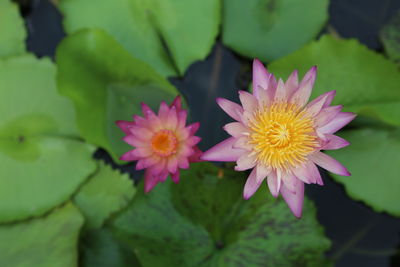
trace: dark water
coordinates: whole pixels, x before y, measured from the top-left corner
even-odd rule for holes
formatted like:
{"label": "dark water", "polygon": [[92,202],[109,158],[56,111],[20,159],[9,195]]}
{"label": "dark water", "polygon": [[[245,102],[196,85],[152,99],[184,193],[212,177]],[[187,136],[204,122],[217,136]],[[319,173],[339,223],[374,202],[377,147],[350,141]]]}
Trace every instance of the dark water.
{"label": "dark water", "polygon": [[[324,173],[325,187],[312,186],[306,186],[306,194],[313,199],[318,207],[318,219],[325,227],[327,236],[333,241],[333,246],[328,256],[334,258],[337,267],[373,267],[400,266],[400,219],[392,217],[386,214],[375,213],[368,207],[347,197],[342,186],[336,183]],[[183,78],[174,78],[169,80],[187,97],[191,111],[191,121],[200,121],[202,125],[198,135],[202,136],[201,148],[206,149],[228,136],[220,128],[230,120],[215,104],[216,96],[238,101],[237,90],[243,90],[247,88],[251,77],[251,61],[235,54],[223,46],[221,42],[217,42],[210,56],[204,61],[191,65]],[[400,0],[331,0],[330,11],[330,20],[324,32],[335,30],[341,36],[347,38],[357,38],[370,48],[382,52],[382,46],[377,35],[383,24],[400,9]],[[28,49],[40,57],[45,56],[53,57],[57,45],[65,35],[61,22],[61,16],[53,6],[46,0],[20,0],[21,12],[24,16],[29,33],[27,43]],[[141,175],[134,172],[133,164],[122,167],[123,170],[131,173],[134,178]],[[94,156],[111,161],[106,152],[99,150]]]}

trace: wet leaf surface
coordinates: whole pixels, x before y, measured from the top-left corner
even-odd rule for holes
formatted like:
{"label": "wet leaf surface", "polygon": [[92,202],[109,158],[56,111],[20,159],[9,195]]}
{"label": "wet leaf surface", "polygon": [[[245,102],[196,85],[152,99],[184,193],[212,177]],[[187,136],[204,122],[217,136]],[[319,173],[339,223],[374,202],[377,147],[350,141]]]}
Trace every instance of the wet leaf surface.
{"label": "wet leaf surface", "polygon": [[308,69],[315,65],[318,66],[318,71],[316,83],[312,94],[312,98],[331,90],[337,91],[333,104],[343,104],[346,110],[355,112],[358,114],[364,115],[380,119],[388,123],[396,125],[400,125],[400,86],[400,74],[396,65],[381,55],[368,49],[355,40],[340,40],[328,35],[324,35],[319,41],[315,41],[286,57],[274,62],[269,65],[269,70],[277,75],[286,79],[291,72],[295,69],[299,69],[299,76],[302,77]]}
{"label": "wet leaf surface", "polygon": [[135,190],[132,182],[127,174],[122,174],[117,170],[113,170],[109,165],[99,162],[99,168],[96,173],[92,175],[87,182],[87,183],[82,186],[79,191],[74,197],[74,201],[85,217],[86,221],[86,229],[96,228],[100,228],[107,219],[113,214],[124,208],[132,198],[135,193]]}
{"label": "wet leaf surface", "polygon": [[68,33],[85,28],[99,28],[104,30],[112,36],[135,57],[147,63],[164,76],[177,76],[183,75],[187,67],[195,61],[203,59],[209,53],[218,33],[220,21],[220,1],[212,0],[187,0],[183,1],[175,0],[152,0],[148,1],[132,0],[116,0],[112,1],[102,0],[93,3],[83,0],[61,0],[59,6],[65,17],[64,25]]}
{"label": "wet leaf surface", "polygon": [[300,1],[292,0],[259,0],[255,1],[225,0],[223,11],[223,26],[222,36],[224,44],[241,54],[250,58],[259,58],[267,62],[280,58],[302,47],[314,38],[321,30],[328,18],[328,0],[315,1],[311,0]]}
{"label": "wet leaf surface", "polygon": [[69,203],[61,207],[56,209],[45,216],[14,224],[4,225],[0,225],[0,239],[4,241],[0,243],[0,265],[17,267],[34,266],[52,267],[56,266],[61,267],[70,267],[77,266],[78,258],[78,251],[77,247],[80,228],[83,224],[83,218],[76,207]]}
{"label": "wet leaf surface", "polygon": [[89,142],[105,149],[112,155],[114,160],[120,163],[119,157],[132,148],[120,139],[125,135],[114,123],[118,120],[125,120],[132,121],[132,115],[141,115],[140,103],[144,102],[157,111],[162,100],[170,103],[179,93],[169,82],[159,75],[145,63],[132,57],[128,52],[111,37],[102,30],[83,30],[67,37],[60,45],[57,52],[58,75],[57,79],[59,92],[68,97],[74,102],[77,113],[77,121],[81,136]]}
{"label": "wet leaf surface", "polygon": [[[330,246],[329,240],[324,237],[322,228],[315,219],[314,205],[309,201],[305,202],[303,219],[299,220],[293,216],[283,199],[274,200],[264,185],[249,201],[242,200],[242,190],[244,182],[243,174],[229,170],[219,169],[208,163],[192,164],[191,170],[182,172],[180,183],[176,185],[169,181],[164,184],[160,184],[150,193],[145,195],[140,187],[131,205],[127,210],[115,219],[113,225],[118,237],[136,251],[139,260],[143,266],[217,266],[258,266],[262,265],[281,266],[327,266],[328,262],[324,259],[323,254]],[[199,192],[193,195],[193,190]]]}
{"label": "wet leaf surface", "polygon": [[66,201],[95,169],[95,165],[92,159],[93,147],[78,140],[73,108],[68,99],[58,95],[55,85],[55,66],[47,59],[38,60],[31,55],[25,55],[0,61],[0,111],[2,115],[0,123],[0,222],[6,222],[41,215],[56,206]]}

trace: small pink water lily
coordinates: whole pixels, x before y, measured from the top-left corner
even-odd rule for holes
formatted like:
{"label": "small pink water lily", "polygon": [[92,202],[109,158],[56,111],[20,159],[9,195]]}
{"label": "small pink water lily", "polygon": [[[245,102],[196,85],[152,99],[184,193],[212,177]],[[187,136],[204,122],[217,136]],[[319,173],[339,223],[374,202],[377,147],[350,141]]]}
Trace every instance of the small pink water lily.
{"label": "small pink water lily", "polygon": [[187,111],[182,109],[180,97],[178,95],[170,106],[163,101],[159,108],[158,114],[154,113],[149,106],[143,103],[141,105],[144,118],[137,115],[133,116],[134,122],[124,121],[117,121],[116,123],[126,135],[123,140],[136,149],[129,151],[122,155],[120,159],[126,161],[137,161],[136,168],[138,170],[146,169],[145,174],[145,184],[144,189],[147,194],[157,183],[165,181],[169,175],[175,183],[179,183],[179,169],[189,169],[189,163],[198,161],[202,151],[196,146],[202,138],[193,135],[199,128],[200,124],[196,122],[186,127]]}
{"label": "small pink water lily", "polygon": [[243,196],[246,200],[253,195],[266,177],[271,194],[275,197],[281,194],[291,210],[296,217],[301,217],[304,194],[304,183],[314,183],[324,185],[316,165],[336,174],[347,176],[351,175],[347,169],[335,159],[320,151],[337,149],[350,145],[347,141],[333,134],[354,119],[356,115],[348,112],[341,112],[342,105],[330,106],[335,94],[335,90],[325,93],[307,104],[316,78],[316,67],[312,67],[305,75],[299,84],[297,71],[293,72],[285,83],[281,79],[277,82],[275,77],[266,70],[260,61],[254,59],[253,66],[253,94],[240,90],[239,95],[242,106],[222,98],[217,99],[218,105],[231,117],[237,121],[225,125],[224,129],[232,136],[202,154],[202,160],[236,162],[235,170],[240,171],[252,169],[244,188]]}

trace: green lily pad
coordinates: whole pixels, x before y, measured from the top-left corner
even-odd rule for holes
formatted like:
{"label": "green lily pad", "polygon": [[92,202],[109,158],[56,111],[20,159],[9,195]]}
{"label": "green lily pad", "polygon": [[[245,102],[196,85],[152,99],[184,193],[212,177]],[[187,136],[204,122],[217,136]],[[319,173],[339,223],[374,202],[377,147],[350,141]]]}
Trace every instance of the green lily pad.
{"label": "green lily pad", "polygon": [[224,0],[223,13],[223,21],[222,36],[224,44],[243,55],[252,58],[259,58],[265,61],[275,60],[288,54],[303,46],[313,39],[320,31],[328,18],[328,0],[305,0],[301,1],[293,0],[256,0],[252,1],[232,0]]}
{"label": "green lily pad", "polygon": [[130,246],[143,266],[262,266],[266,265],[277,266],[326,266],[323,254],[330,246],[329,240],[324,237],[322,228],[315,219],[315,207],[309,200],[305,201],[303,218],[299,220],[293,216],[283,199],[274,199],[269,193],[266,185],[262,186],[256,194],[248,201],[242,200],[242,192],[245,179],[244,174],[228,170],[219,169],[208,163],[192,164],[190,170],[181,172],[181,181],[177,186],[169,181],[158,185],[147,195],[143,193],[143,188],[139,189],[130,206],[114,220],[113,225],[116,236]]}
{"label": "green lily pad", "polygon": [[379,119],[391,124],[400,125],[400,73],[396,65],[381,55],[369,49],[355,40],[340,40],[325,34],[319,41],[314,42],[284,58],[274,62],[269,65],[269,70],[279,77],[287,78],[294,69],[298,69],[300,76],[304,75],[307,70],[314,65],[318,65],[318,75],[312,97],[315,97],[330,90],[336,90],[337,94],[334,100],[333,104],[342,104],[347,111],[352,111],[364,115]]}
{"label": "green lily pad", "polygon": [[95,165],[91,157],[94,147],[81,142],[74,137],[76,131],[73,107],[68,100],[57,94],[55,86],[55,66],[47,59],[38,60],[29,54],[0,61],[0,112],[1,116],[0,125],[0,222],[6,222],[24,219],[31,216],[38,216],[67,200],[77,189],[87,176],[95,170]]}
{"label": "green lily pad", "polygon": [[141,114],[140,107],[140,102],[144,102],[156,110],[162,100],[171,102],[179,93],[169,82],[159,75],[146,64],[134,58],[120,45],[111,37],[102,30],[83,30],[69,36],[59,45],[56,56],[58,68],[58,87],[60,92],[74,101],[77,112],[77,122],[82,136],[89,142],[108,150],[116,161],[125,152],[132,148],[121,140],[124,134],[114,123],[118,120],[132,120],[131,116],[135,114]]}
{"label": "green lily pad", "polygon": [[396,13],[396,15],[392,18],[391,18],[389,22],[382,28],[380,36],[386,53],[390,59],[397,63],[400,63],[400,11]]}
{"label": "green lily pad", "polygon": [[132,182],[127,174],[122,175],[119,171],[113,170],[110,166],[100,162],[98,171],[92,176],[86,184],[82,186],[80,190],[74,198],[76,205],[80,208],[86,219],[87,228],[100,228],[109,216],[125,207],[132,198],[135,192]]}
{"label": "green lily pad", "polygon": [[37,218],[14,224],[0,225],[0,254],[0,266],[25,267],[35,266],[48,267],[70,267],[77,266],[78,256],[78,251],[77,246],[80,228],[83,224],[83,217],[75,207],[71,204],[66,204],[64,207],[58,208],[44,217]]}
{"label": "green lily pad", "polygon": [[218,32],[220,21],[220,1],[210,0],[184,0],[149,0],[145,1],[137,0],[117,0],[111,1],[99,0],[94,3],[83,0],[60,0],[59,6],[65,17],[64,24],[68,33],[72,33],[77,30],[85,28],[99,28],[104,30],[119,42],[135,57],[147,63],[164,76],[170,76],[183,75],[187,67],[196,60],[204,59],[211,49]]}
{"label": "green lily pad", "polygon": [[25,52],[25,40],[27,35],[23,19],[20,15],[17,4],[11,1],[7,0],[0,0],[0,57],[5,57],[17,55],[21,54]]}
{"label": "green lily pad", "polygon": [[[21,56],[0,60],[0,99],[1,103],[0,107],[0,111],[2,115],[0,121],[0,127],[7,123],[11,123],[13,120],[17,120],[25,116],[48,117],[49,131],[54,133],[72,136],[77,136],[78,132],[75,119],[75,112],[70,100],[62,96],[57,92],[56,83],[56,67],[49,58],[37,59],[32,55],[26,54]],[[49,125],[54,123],[54,127]]]}
{"label": "green lily pad", "polygon": [[346,177],[334,175],[335,180],[343,184],[348,194],[354,199],[363,201],[377,211],[384,211],[400,217],[400,196],[398,190],[400,186],[400,181],[398,171],[398,167],[400,163],[400,132],[397,130],[391,131],[376,129],[360,129],[345,131],[340,135],[352,144],[344,149],[329,151],[332,156],[343,162],[352,174],[350,177]]}
{"label": "green lily pad", "polygon": [[94,230],[86,231],[85,232],[81,243],[80,266],[89,267],[137,267],[141,266],[134,252],[130,250],[128,246],[117,241],[113,236],[111,232],[108,228],[102,228]]}

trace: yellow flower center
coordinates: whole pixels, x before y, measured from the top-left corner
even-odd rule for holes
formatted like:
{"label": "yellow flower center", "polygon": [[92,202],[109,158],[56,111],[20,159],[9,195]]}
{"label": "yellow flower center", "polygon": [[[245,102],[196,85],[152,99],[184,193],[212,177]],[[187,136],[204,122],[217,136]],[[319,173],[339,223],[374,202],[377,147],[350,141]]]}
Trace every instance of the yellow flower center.
{"label": "yellow flower center", "polygon": [[275,103],[270,106],[262,108],[256,111],[249,125],[250,129],[249,143],[253,145],[254,153],[256,153],[257,161],[265,165],[276,169],[285,170],[298,166],[306,161],[306,156],[318,146],[318,142],[313,125],[313,119],[303,110],[294,104],[286,103]]}
{"label": "yellow flower center", "polygon": [[167,157],[175,153],[176,153],[177,149],[178,143],[177,139],[174,133],[170,130],[168,130],[164,129],[159,131],[155,133],[151,140],[151,146],[154,153],[161,157]]}

